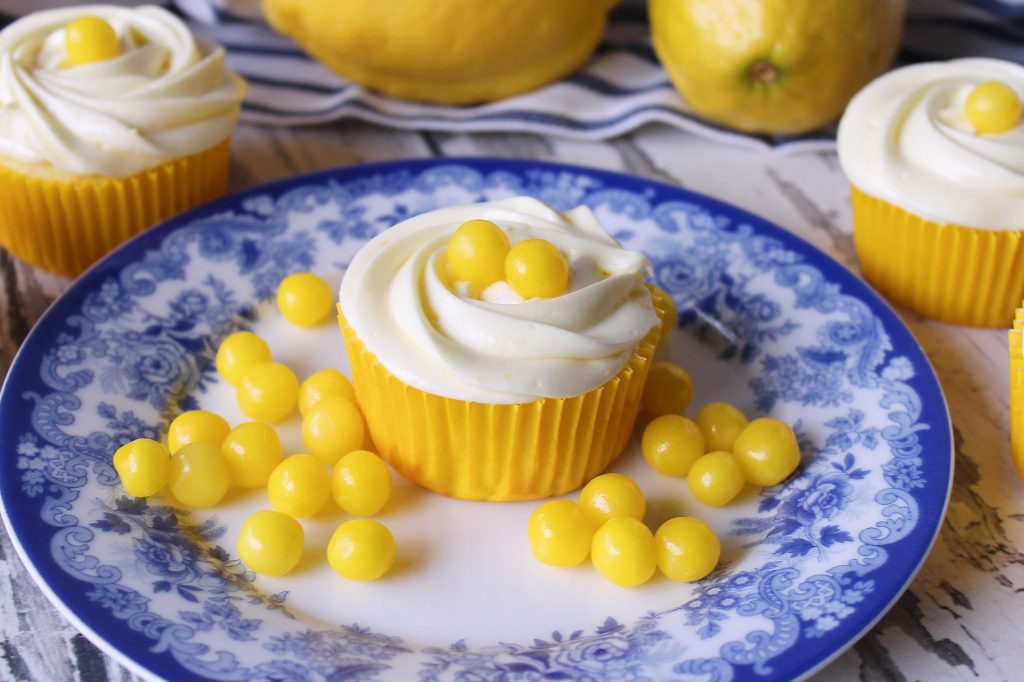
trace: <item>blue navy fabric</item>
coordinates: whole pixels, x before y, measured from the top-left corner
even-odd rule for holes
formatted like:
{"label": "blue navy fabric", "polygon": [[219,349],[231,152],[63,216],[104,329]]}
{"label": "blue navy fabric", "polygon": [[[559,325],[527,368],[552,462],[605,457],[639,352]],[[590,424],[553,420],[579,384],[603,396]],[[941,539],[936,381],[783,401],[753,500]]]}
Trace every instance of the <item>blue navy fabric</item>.
{"label": "blue navy fabric", "polygon": [[[787,151],[834,149],[834,128],[796,137],[746,135],[701,121],[674,89],[651,46],[645,1],[626,0],[612,12],[606,34],[592,59],[578,73],[532,92],[479,106],[447,106],[404,101],[369,92],[341,78],[307,56],[296,43],[273,32],[260,18],[258,0],[175,0],[169,3],[188,20],[196,34],[227,47],[229,65],[249,81],[250,91],[243,108],[243,121],[269,125],[310,125],[349,117],[401,129],[459,132],[499,131],[540,133],[578,139],[607,139],[630,131],[650,122],[662,122],[710,138],[750,147],[769,147]],[[990,56],[1024,63],[1024,0],[911,0],[898,64],[970,56]],[[45,5],[68,4],[51,0],[0,0],[0,11],[11,17]]]}

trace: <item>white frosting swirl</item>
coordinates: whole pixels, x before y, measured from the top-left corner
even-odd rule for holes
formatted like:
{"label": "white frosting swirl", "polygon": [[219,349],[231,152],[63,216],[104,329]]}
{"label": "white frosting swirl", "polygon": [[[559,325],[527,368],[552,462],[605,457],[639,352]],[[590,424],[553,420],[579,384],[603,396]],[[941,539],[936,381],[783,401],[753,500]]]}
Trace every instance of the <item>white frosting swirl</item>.
{"label": "white frosting swirl", "polygon": [[[162,8],[149,6],[133,9],[104,4],[36,12],[12,23],[0,33],[0,157],[30,163],[44,163],[76,175],[128,176],[213,147],[227,138],[235,124],[246,88],[243,80],[226,69],[222,48],[197,42],[182,21]],[[87,14],[107,20],[119,37],[122,53],[116,58],[65,68],[64,26]]]}
{"label": "white frosting swirl", "polygon": [[[569,397],[585,393],[614,377],[631,357],[639,343],[658,322],[648,289],[643,285],[649,264],[641,253],[624,250],[605,232],[587,207],[579,207],[562,215],[536,199],[520,197],[499,201],[439,209],[404,221],[374,238],[360,250],[348,268],[341,287],[340,302],[344,316],[367,347],[388,370],[404,382],[429,393],[462,400],[496,404],[529,402],[541,397]],[[483,292],[483,301],[466,296],[464,282],[449,286],[443,276],[447,243],[462,222],[477,218],[492,220],[506,231],[512,244],[534,237],[547,239],[565,254],[571,267],[568,292],[555,298],[523,300],[504,282],[498,282]]]}
{"label": "white frosting swirl", "polygon": [[978,135],[964,116],[964,103],[973,87],[988,80],[1002,80],[1024,98],[1024,66],[1000,60],[973,58],[937,63],[924,63],[897,69],[875,80],[854,97],[843,116],[838,133],[839,160],[849,180],[862,191],[935,222],[960,224],[982,229],[1024,229],[1024,124],[1019,123],[1009,131],[996,135]]}

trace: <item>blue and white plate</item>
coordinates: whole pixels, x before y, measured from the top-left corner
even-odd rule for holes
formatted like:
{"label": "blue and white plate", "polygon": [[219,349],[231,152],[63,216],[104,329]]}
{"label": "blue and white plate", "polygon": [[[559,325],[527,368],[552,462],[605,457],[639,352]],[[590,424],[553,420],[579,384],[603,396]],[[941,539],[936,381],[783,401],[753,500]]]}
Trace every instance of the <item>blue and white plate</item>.
{"label": "blue and white plate", "polygon": [[[639,178],[567,166],[503,160],[425,160],[346,168],[282,181],[224,199],[178,217],[136,238],[86,273],[39,321],[16,359],[0,397],[0,486],[6,523],[25,562],[46,593],[81,630],[132,669],[151,677],[276,682],[383,679],[458,680],[785,680],[807,675],[833,658],[875,622],[907,586],[935,538],[947,502],[952,470],[950,424],[940,387],[922,350],[893,312],[863,283],[812,246],[761,219],[709,198]],[[202,406],[244,421],[212,365],[218,341],[237,328],[254,328],[301,377],[324,366],[347,367],[339,331],[330,322],[310,332],[281,320],[270,299],[279,280],[292,271],[313,270],[337,285],[346,264],[363,242],[401,219],[432,208],[521,194],[534,195],[562,210],[587,203],[622,243],[650,255],[659,285],[674,296],[681,314],[666,352],[691,369],[697,387],[693,409],[713,399],[733,401],[750,415],[773,415],[795,425],[805,457],[800,472],[781,487],[745,491],[736,503],[719,510],[694,502],[683,480],[662,477],[648,468],[634,443],[614,467],[635,477],[647,494],[650,527],[678,514],[703,517],[723,539],[723,565],[709,578],[689,585],[657,578],[629,591],[605,582],[590,565],[555,570],[532,559],[524,528],[535,503],[494,504],[451,501],[400,481],[381,519],[396,535],[400,557],[394,573],[376,583],[350,583],[334,576],[323,556],[328,536],[345,517],[336,509],[305,521],[308,551],[295,574],[280,578],[257,577],[238,562],[234,536],[247,514],[268,506],[264,491],[235,491],[214,510],[178,512],[167,499],[126,497],[109,462],[117,445],[140,436],[156,437],[179,410]],[[297,416],[279,427],[287,452],[302,451]]]}

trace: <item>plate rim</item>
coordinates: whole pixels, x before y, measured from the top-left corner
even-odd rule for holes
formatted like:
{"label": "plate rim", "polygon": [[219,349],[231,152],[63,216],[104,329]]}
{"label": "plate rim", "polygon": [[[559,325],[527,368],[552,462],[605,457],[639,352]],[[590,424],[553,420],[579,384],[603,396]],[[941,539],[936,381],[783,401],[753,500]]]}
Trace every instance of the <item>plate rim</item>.
{"label": "plate rim", "polygon": [[[117,270],[138,258],[138,254],[199,219],[241,204],[245,199],[262,194],[278,195],[305,185],[333,181],[342,183],[356,178],[391,172],[409,171],[416,172],[447,165],[468,167],[483,174],[510,168],[522,173],[529,169],[588,175],[608,181],[611,186],[654,190],[653,200],[667,192],[676,198],[692,200],[707,208],[731,215],[782,242],[786,248],[812,253],[815,267],[825,266],[840,273],[858,286],[860,290],[843,292],[859,300],[869,302],[886,313],[924,361],[928,379],[937,391],[933,395],[945,418],[946,436],[949,443],[949,474],[942,501],[928,539],[914,566],[883,608],[877,609],[861,628],[838,644],[820,660],[797,675],[796,679],[807,679],[836,659],[879,622],[907,590],[924,565],[939,536],[950,501],[955,472],[955,443],[952,420],[943,387],[925,350],[893,306],[870,286],[860,275],[814,244],[776,223],[729,202],[689,189],[631,173],[544,160],[491,157],[443,157],[439,156],[371,162],[312,171],[277,179],[233,192],[178,214],[143,231],[120,245],[91,266],[68,286],[47,308],[30,330],[12,360],[0,392],[0,407],[5,405],[14,389],[12,379],[29,360],[37,337],[44,336],[45,329],[67,318],[57,316],[78,290],[89,289],[111,268]],[[26,569],[51,604],[95,645],[134,673],[148,679],[165,679],[126,654],[120,648],[87,624],[60,596],[42,574],[18,535],[8,508],[7,490],[9,482],[0,476],[0,513],[13,546]],[[0,443],[8,443],[8,420],[4,410],[0,410]],[[178,670],[190,679],[207,680],[178,665]],[[14,448],[0,444],[0,453],[6,456]]]}

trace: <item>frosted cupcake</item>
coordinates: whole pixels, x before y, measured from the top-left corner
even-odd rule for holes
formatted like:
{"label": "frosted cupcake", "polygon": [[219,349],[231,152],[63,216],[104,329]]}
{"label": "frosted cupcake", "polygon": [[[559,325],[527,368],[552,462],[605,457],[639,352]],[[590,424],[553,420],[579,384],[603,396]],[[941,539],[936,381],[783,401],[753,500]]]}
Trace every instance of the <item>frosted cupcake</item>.
{"label": "frosted cupcake", "polygon": [[0,243],[28,263],[65,275],[76,275],[104,253],[137,232],[187,208],[222,194],[226,190],[230,134],[236,123],[245,89],[244,82],[225,68],[223,49],[197,41],[177,17],[158,7],[129,8],[95,5],[37,12],[12,23],[0,33],[0,200]]}
{"label": "frosted cupcake", "polygon": [[1012,327],[1009,332],[1010,386],[1010,398],[1009,402],[1010,414],[1011,449],[1014,463],[1019,475],[1024,479],[1024,347],[1022,347],[1022,337],[1024,337],[1024,302],[1016,309]]}
{"label": "frosted cupcake", "polygon": [[[494,202],[446,208],[411,218],[375,237],[358,252],[345,275],[340,292],[339,316],[349,356],[357,397],[378,450],[403,476],[443,494],[464,499],[503,500],[532,499],[566,493],[607,468],[628,442],[661,326],[645,278],[649,264],[642,254],[622,249],[603,229],[585,206],[560,214],[537,200],[523,197]],[[480,219],[491,222],[503,231],[513,248],[528,240],[544,239],[567,259],[568,281],[563,292],[553,297],[524,299],[507,281],[498,281],[479,291],[452,276],[447,249],[454,232],[465,222]]]}
{"label": "frosted cupcake", "polygon": [[838,138],[839,160],[851,184],[854,218],[854,239],[865,277],[890,300],[929,317],[955,323],[983,326],[1005,326],[1024,295],[1024,126],[1020,120],[1020,101],[1024,93],[1024,66],[993,59],[963,59],[940,63],[919,64],[895,70],[868,85],[851,102],[840,124]]}

